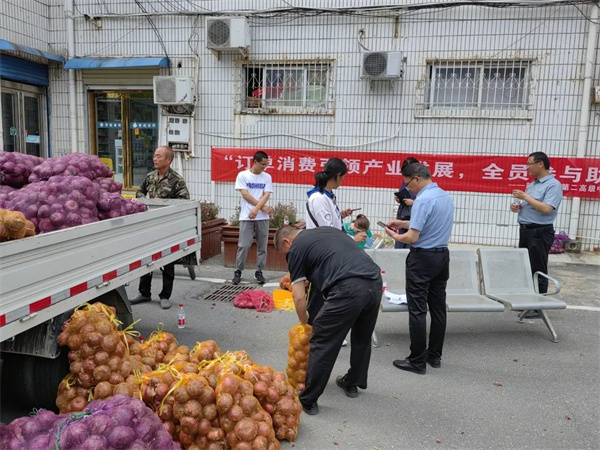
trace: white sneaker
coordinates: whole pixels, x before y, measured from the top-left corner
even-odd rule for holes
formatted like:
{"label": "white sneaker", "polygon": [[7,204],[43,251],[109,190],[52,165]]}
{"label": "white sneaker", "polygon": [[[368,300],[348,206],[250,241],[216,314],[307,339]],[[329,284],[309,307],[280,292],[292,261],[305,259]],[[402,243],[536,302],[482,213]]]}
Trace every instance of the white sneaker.
{"label": "white sneaker", "polygon": [[346,340],[345,338],[342,344],[343,347],[347,346],[348,344],[347,338]]}

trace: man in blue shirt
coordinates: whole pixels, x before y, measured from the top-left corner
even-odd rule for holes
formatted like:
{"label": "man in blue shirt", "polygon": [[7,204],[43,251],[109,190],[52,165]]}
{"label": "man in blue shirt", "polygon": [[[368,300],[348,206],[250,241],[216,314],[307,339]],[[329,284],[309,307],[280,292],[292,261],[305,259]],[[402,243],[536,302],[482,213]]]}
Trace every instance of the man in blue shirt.
{"label": "man in blue shirt", "polygon": [[[402,370],[422,374],[426,374],[426,363],[435,368],[441,367],[441,358],[446,326],[446,287],[449,276],[449,259],[448,242],[452,231],[454,206],[449,194],[432,181],[430,172],[424,164],[414,163],[401,169],[405,187],[417,195],[412,207],[410,221],[393,220],[388,223],[388,227],[409,229],[406,233],[399,234],[386,227],[386,233],[396,240],[410,245],[410,251],[406,261],[406,291],[409,316],[410,347],[411,353],[407,358],[393,361],[394,366]],[[427,346],[426,318],[428,308],[431,316],[430,338]]]}
{"label": "man in blue shirt", "polygon": [[[513,189],[512,196],[521,200],[521,204],[511,204],[511,212],[518,212],[519,234],[519,247],[528,249],[532,273],[538,271],[548,274],[548,255],[554,240],[554,230],[553,226],[562,197],[562,185],[550,172],[550,164],[548,156],[542,152],[533,152],[528,157],[527,164],[530,175],[536,179],[527,187],[525,192]],[[548,288],[548,280],[544,277],[539,277],[538,286],[540,293],[546,293]]]}

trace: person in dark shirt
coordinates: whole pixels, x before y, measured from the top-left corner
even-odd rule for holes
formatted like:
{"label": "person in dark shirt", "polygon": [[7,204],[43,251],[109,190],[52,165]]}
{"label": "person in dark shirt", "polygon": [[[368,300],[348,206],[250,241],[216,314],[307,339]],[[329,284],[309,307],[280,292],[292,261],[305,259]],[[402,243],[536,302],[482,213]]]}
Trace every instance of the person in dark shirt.
{"label": "person in dark shirt", "polygon": [[295,226],[285,226],[277,231],[274,239],[276,249],[285,253],[292,282],[293,298],[299,320],[304,324],[308,321],[304,280],[307,280],[322,292],[325,302],[314,318],[305,388],[299,395],[305,413],[312,415],[319,414],[317,401],[327,384],[345,336],[351,330],[351,344],[350,367],[346,375],[336,377],[336,383],[351,399],[358,396],[358,388],[366,389],[371,350],[370,342],[377,318],[382,294],[381,268],[342,231],[331,227],[321,227],[302,231]]}
{"label": "person in dark shirt", "polygon": [[[398,191],[394,193],[395,201],[399,204],[397,210],[396,219],[405,221],[406,220],[410,221],[412,206],[416,197],[416,195],[406,188],[404,181]],[[420,163],[415,157],[408,157],[403,162],[401,168],[402,169],[413,163]],[[409,244],[404,243],[399,241],[395,241],[395,248],[410,248]],[[398,230],[398,234],[405,234],[408,230],[402,228]]]}

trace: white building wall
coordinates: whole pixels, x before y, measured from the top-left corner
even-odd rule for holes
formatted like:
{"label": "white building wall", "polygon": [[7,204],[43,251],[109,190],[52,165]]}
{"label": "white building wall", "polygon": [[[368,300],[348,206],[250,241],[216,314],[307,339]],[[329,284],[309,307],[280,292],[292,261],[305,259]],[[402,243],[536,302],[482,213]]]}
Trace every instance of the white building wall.
{"label": "white building wall", "polygon": [[36,48],[40,50],[56,53],[55,49],[50,43],[51,15],[51,7],[48,1],[42,0],[29,0],[25,2],[21,2],[12,0],[3,0],[0,4],[0,38],[5,39],[18,44]]}
{"label": "white building wall", "polygon": [[[218,59],[205,45],[205,14],[209,11],[238,11],[286,7],[279,0],[237,0],[164,2],[151,0],[140,3],[146,11],[156,13],[151,24],[134,0],[76,0],[75,36],[77,57],[157,56],[168,54],[172,63],[171,75],[196,76],[196,54],[199,60],[195,122],[195,157],[184,162],[184,172],[194,198],[216,201],[223,208],[222,215],[228,219],[239,201],[231,183],[210,183],[210,147],[282,148],[324,150],[331,157],[348,145],[353,150],[413,153],[416,157],[428,153],[494,155],[515,155],[524,158],[533,151],[544,151],[551,157],[575,157],[581,107],[588,94],[582,91],[589,23],[577,8],[566,6],[539,8],[507,8],[461,7],[448,9],[408,12],[395,18],[364,15],[274,16],[249,16],[252,38],[249,60],[254,61],[325,58],[334,60],[334,114],[321,116],[299,115],[237,115],[234,110],[241,55],[224,54]],[[415,118],[422,94],[427,60],[438,59],[475,60],[533,58],[534,63],[533,119]],[[453,241],[497,245],[516,245],[516,216],[508,212],[509,194],[452,192],[456,207]],[[400,50],[407,56],[404,78],[392,88],[386,83],[370,83],[359,79],[362,50],[358,42],[358,30],[364,30],[363,44],[371,50]],[[361,207],[373,222],[395,216],[391,189],[361,189],[342,186],[337,193],[341,207]],[[66,72],[58,69],[51,72],[53,149],[69,151],[68,88]],[[600,201],[583,199],[579,230],[588,247],[600,246],[598,219]],[[51,11],[52,22],[50,46],[59,50],[66,46],[64,10],[61,1],[53,1]],[[276,184],[272,202],[294,203],[303,216],[306,186]],[[593,105],[585,157],[600,157],[600,109]],[[86,98],[80,81],[78,96],[78,134],[81,148],[88,150]],[[294,0],[294,6],[334,8],[348,6],[344,0]],[[556,223],[556,231],[568,230],[572,200],[565,196]],[[599,54],[595,55],[594,84],[600,83]],[[102,17],[101,29],[82,16]],[[386,0],[356,2],[362,5],[388,5]],[[579,9],[589,17],[592,6],[582,4]],[[401,3],[412,6],[423,2],[412,0]]]}

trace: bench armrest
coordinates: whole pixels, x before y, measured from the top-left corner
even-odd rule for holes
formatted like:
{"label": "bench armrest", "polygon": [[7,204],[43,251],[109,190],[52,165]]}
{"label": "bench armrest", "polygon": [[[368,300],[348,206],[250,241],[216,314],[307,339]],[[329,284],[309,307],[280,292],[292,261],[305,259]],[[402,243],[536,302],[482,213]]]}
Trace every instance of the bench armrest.
{"label": "bench armrest", "polygon": [[561,289],[561,285],[559,281],[556,279],[542,272],[538,271],[534,273],[533,277],[534,283],[534,287],[537,292],[538,288],[538,279],[540,275],[546,278],[551,281],[555,286],[555,291],[550,293],[544,293],[540,295],[554,295],[559,293]]}

